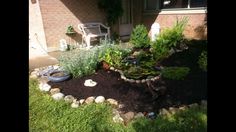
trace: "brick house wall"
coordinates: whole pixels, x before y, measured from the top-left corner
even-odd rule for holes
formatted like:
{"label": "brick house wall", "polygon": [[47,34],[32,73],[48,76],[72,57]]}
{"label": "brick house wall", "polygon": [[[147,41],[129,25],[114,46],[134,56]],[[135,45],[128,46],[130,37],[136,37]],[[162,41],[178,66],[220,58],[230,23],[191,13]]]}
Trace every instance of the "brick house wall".
{"label": "brick house wall", "polygon": [[207,23],[206,16],[208,14],[204,13],[193,13],[186,11],[183,13],[176,13],[162,14],[157,12],[153,12],[145,13],[143,10],[144,1],[142,0],[134,0],[133,4],[135,8],[133,9],[134,13],[133,20],[134,27],[138,24],[144,24],[147,28],[149,32],[149,36],[151,33],[151,25],[155,22],[159,23],[162,31],[165,28],[173,26],[177,19],[182,17],[185,16],[189,17],[189,20],[184,32],[185,37],[191,39],[201,39],[206,40],[207,38],[207,29],[206,25],[203,25]]}
{"label": "brick house wall", "polygon": [[77,26],[79,23],[94,22],[100,22],[105,23],[105,15],[102,11],[98,9],[97,4],[97,0],[39,0],[39,3],[41,11],[43,23],[46,39],[48,50],[48,52],[58,50],[59,48],[59,41],[60,39],[64,39],[69,43],[74,43],[78,42],[81,43],[81,35],[79,34],[74,35],[76,36],[71,37],[66,35],[65,33],[67,29],[68,25],[72,25],[74,27],[75,31],[79,33]]}

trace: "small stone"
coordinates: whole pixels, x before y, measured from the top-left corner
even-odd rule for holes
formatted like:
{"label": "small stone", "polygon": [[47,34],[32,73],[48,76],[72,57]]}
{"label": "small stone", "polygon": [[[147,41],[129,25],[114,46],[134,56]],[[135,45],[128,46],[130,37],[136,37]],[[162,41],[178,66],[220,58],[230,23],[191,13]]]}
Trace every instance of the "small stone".
{"label": "small stone", "polygon": [[138,84],[142,81],[139,80],[134,81]]}
{"label": "small stone", "polygon": [[54,65],[53,68],[55,69],[59,69],[59,66],[58,65]]}
{"label": "small stone", "polygon": [[187,106],[182,106],[178,108],[180,109],[178,110],[183,110],[183,111],[187,109]]}
{"label": "small stone", "polygon": [[119,70],[117,69],[113,70],[116,72]]}
{"label": "small stone", "polygon": [[90,104],[94,102],[95,98],[92,96],[90,97],[88,97],[85,101],[86,104]]}
{"label": "small stone", "polygon": [[146,79],[146,82],[151,81],[151,79]]}
{"label": "small stone", "polygon": [[124,108],[126,106],[123,104],[119,104],[118,107],[120,109]]}
{"label": "small stone", "polygon": [[71,95],[68,95],[64,97],[64,100],[69,103],[72,103],[75,98]]}
{"label": "small stone", "polygon": [[134,119],[141,118],[139,117],[144,117],[144,114],[142,112],[138,112],[134,117]]}
{"label": "small stone", "polygon": [[130,82],[133,83],[136,81],[134,79],[130,79]]}
{"label": "small stone", "polygon": [[116,69],[113,67],[109,67],[111,68],[109,69],[114,71]]}
{"label": "small stone", "polygon": [[81,99],[79,100],[80,104],[83,104],[85,101],[85,99]]}
{"label": "small stone", "polygon": [[58,88],[52,88],[50,91],[51,95],[55,94],[60,92],[60,89]]}
{"label": "small stone", "polygon": [[169,111],[164,108],[162,108],[159,113],[160,115],[169,116],[171,114],[168,112]]}
{"label": "small stone", "polygon": [[39,68],[35,68],[35,69],[33,70],[37,72],[41,70]]}
{"label": "small stone", "polygon": [[124,122],[123,118],[120,117],[120,115],[116,115],[113,117],[113,121],[116,123],[123,123]]}
{"label": "small stone", "polygon": [[95,102],[98,103],[103,103],[105,100],[106,99],[102,96],[98,96],[97,98],[96,96]]}
{"label": "small stone", "polygon": [[51,88],[51,86],[46,83],[40,83],[39,87],[41,91],[45,91],[48,92]]}
{"label": "small stone", "polygon": [[161,77],[157,76],[153,78],[155,79],[156,80],[157,80]]}
{"label": "small stone", "polygon": [[141,83],[145,83],[146,81],[147,80],[143,79],[142,78]]}
{"label": "small stone", "polygon": [[31,71],[30,78],[35,78],[35,80],[38,76],[38,72],[37,71],[33,71],[32,73]]}
{"label": "small stone", "polygon": [[79,106],[79,102],[73,102],[71,105],[72,108],[78,108]]}
{"label": "small stone", "polygon": [[155,81],[155,77],[150,79],[152,80],[150,81]]}
{"label": "small stone", "polygon": [[127,122],[133,119],[134,117],[134,112],[129,112],[125,113],[122,117],[123,117],[123,120],[124,118],[126,122]]}
{"label": "small stone", "polygon": [[153,112],[149,112],[147,115],[147,117],[151,119],[155,119],[156,118],[156,114]]}
{"label": "small stone", "polygon": [[64,95],[63,93],[57,93],[53,95],[52,94],[52,98],[55,100],[59,100],[63,99]]}
{"label": "small stone", "polygon": [[85,79],[84,86],[89,87],[93,87],[97,85],[97,82],[96,82],[91,79],[87,79],[86,81]]}
{"label": "small stone", "polygon": [[121,79],[125,80],[127,78],[123,75],[121,75]]}
{"label": "small stone", "polygon": [[196,103],[191,104],[189,106],[190,108],[194,108],[198,107],[198,104]]}
{"label": "small stone", "polygon": [[119,115],[119,111],[116,109],[112,109],[112,113],[115,117],[115,115]]}
{"label": "small stone", "polygon": [[180,110],[178,108],[170,107],[169,106],[169,110],[171,114],[174,114]]}
{"label": "small stone", "polygon": [[118,106],[118,101],[114,100],[116,99],[109,98],[108,100],[107,98],[107,103],[108,101],[111,105]]}

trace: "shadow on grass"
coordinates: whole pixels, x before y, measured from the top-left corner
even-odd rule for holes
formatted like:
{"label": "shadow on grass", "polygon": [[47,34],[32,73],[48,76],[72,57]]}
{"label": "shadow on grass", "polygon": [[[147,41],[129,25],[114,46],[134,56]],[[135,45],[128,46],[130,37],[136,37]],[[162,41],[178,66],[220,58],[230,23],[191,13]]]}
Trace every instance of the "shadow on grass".
{"label": "shadow on grass", "polygon": [[179,132],[206,132],[207,130],[207,112],[206,108],[202,108],[196,107],[198,108],[191,108],[191,109],[176,113],[175,115],[167,116],[169,117],[164,117],[158,116],[157,119],[153,120],[149,120],[142,118],[143,119],[139,119],[132,123],[131,126],[135,131],[140,132],[159,132],[157,131],[164,132],[174,132],[172,131]]}

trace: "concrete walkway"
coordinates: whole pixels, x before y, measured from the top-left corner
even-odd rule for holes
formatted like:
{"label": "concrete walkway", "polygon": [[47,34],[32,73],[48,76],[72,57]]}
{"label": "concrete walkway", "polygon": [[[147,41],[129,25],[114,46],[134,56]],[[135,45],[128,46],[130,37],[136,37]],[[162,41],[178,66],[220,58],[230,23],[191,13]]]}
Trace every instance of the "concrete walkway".
{"label": "concrete walkway", "polygon": [[43,51],[38,49],[38,48],[29,47],[29,69],[30,71],[36,68],[42,67],[50,65],[58,64],[58,60],[57,60],[60,55],[60,52],[55,52],[47,53]]}

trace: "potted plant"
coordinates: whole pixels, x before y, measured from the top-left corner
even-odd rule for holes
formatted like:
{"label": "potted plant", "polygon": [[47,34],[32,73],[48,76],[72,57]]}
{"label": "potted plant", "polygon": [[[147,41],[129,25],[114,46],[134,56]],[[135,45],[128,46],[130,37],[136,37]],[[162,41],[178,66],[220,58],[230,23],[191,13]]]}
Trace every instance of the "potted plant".
{"label": "potted plant", "polygon": [[68,34],[68,35],[76,33],[72,25],[69,25],[67,28],[66,34]]}

